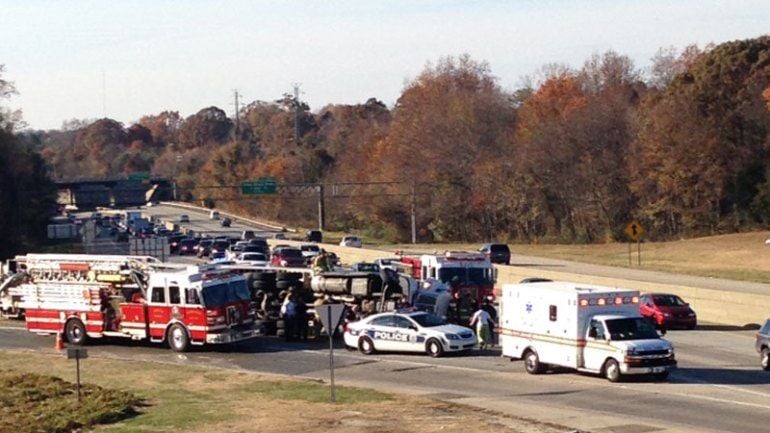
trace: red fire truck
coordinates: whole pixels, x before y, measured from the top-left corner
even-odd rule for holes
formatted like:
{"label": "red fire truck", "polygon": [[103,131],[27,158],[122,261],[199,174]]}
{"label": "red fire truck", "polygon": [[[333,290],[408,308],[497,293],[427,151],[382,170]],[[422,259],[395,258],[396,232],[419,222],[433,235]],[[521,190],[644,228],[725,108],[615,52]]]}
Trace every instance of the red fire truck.
{"label": "red fire truck", "polygon": [[151,257],[50,254],[30,254],[16,257],[10,268],[14,272],[6,275],[5,283],[0,284],[0,303],[6,312],[14,312],[25,317],[28,331],[44,334],[63,334],[66,340],[73,344],[84,344],[89,338],[122,337],[168,344],[175,351],[185,351],[192,345],[229,343],[254,337],[258,334],[251,302],[250,292],[244,277],[214,266],[189,266],[164,264]]}
{"label": "red fire truck", "polygon": [[425,280],[430,278],[439,280],[450,287],[454,299],[458,299],[466,293],[479,304],[487,297],[494,297],[494,285],[496,278],[496,273],[488,257],[484,254],[474,252],[456,251],[447,251],[443,254],[426,254],[413,256],[403,254],[399,251],[401,263],[411,275],[416,279]]}

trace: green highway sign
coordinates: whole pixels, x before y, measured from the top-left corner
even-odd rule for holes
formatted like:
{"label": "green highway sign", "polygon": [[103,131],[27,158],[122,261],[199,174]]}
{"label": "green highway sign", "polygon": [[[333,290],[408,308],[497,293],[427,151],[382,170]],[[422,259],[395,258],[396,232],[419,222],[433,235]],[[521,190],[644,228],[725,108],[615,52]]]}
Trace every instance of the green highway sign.
{"label": "green highway sign", "polygon": [[241,188],[242,195],[253,195],[276,194],[277,187],[276,181],[274,177],[263,177],[256,180],[247,181],[242,183]]}
{"label": "green highway sign", "polygon": [[128,180],[133,181],[149,181],[150,177],[150,173],[148,172],[136,172],[128,174]]}

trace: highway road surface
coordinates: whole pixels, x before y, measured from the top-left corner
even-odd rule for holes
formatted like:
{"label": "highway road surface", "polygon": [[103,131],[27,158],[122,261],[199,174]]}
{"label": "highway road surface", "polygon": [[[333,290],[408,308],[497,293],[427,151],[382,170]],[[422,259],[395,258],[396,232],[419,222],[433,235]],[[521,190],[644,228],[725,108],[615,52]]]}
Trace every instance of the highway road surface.
{"label": "highway road surface", "polygon": [[[694,331],[670,331],[667,336],[675,345],[680,366],[665,383],[641,378],[615,384],[599,377],[560,370],[537,376],[526,375],[521,361],[512,362],[499,356],[499,349],[435,359],[423,355],[377,354],[368,356],[346,350],[337,342],[335,380],[339,383],[419,395],[498,411],[508,415],[555,423],[584,431],[628,433],[661,432],[703,432],[766,433],[770,425],[770,373],[760,370],[758,356],[753,348],[754,331],[704,326]],[[125,341],[93,341],[89,348],[90,356],[193,365],[286,375],[325,380],[329,379],[327,341],[303,343],[289,342],[265,337],[230,346],[210,346],[179,355],[162,346]],[[33,335],[22,329],[7,326],[9,322],[0,322],[0,349],[29,349],[46,353],[52,352],[54,337]]]}

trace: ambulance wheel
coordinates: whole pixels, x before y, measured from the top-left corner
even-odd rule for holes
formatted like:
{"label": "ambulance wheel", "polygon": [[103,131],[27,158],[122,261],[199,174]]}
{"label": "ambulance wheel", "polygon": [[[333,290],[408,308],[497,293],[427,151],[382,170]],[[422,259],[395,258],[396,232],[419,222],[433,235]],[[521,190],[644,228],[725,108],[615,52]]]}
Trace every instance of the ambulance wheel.
{"label": "ambulance wheel", "polygon": [[374,354],[375,350],[372,340],[368,337],[360,337],[358,344],[358,348],[360,352],[366,355]]}
{"label": "ambulance wheel", "polygon": [[428,354],[432,357],[437,358],[442,356],[444,351],[442,346],[440,342],[435,339],[429,339],[426,345],[426,350]]}
{"label": "ambulance wheel", "polygon": [[761,365],[762,369],[766,371],[770,371],[770,348],[764,348],[761,353]]}
{"label": "ambulance wheel", "polygon": [[189,345],[189,338],[187,332],[183,326],[177,325],[172,325],[168,332],[167,336],[167,340],[170,347],[173,351],[178,352],[184,352],[188,349]]}
{"label": "ambulance wheel", "polygon": [[68,342],[73,345],[83,345],[87,341],[87,337],[86,330],[84,325],[79,319],[73,319],[68,321],[65,328],[65,335]]}
{"label": "ambulance wheel", "polygon": [[538,354],[532,350],[528,350],[524,356],[525,370],[530,374],[539,374],[543,372],[543,365],[540,363]]}
{"label": "ambulance wheel", "polygon": [[621,381],[621,375],[620,368],[617,362],[613,358],[606,361],[603,369],[605,378],[611,382],[615,383]]}

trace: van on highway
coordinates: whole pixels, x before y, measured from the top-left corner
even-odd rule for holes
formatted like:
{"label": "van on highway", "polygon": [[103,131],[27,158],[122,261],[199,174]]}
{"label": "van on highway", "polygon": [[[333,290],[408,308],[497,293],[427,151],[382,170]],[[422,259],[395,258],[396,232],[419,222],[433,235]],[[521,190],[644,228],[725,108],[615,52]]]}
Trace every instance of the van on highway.
{"label": "van on highway", "polygon": [[520,284],[505,284],[502,290],[500,322],[501,332],[502,355],[514,359],[523,359],[526,371],[531,374],[543,373],[549,366],[571,368],[579,371],[600,374],[612,382],[617,382],[625,375],[648,375],[664,380],[677,364],[672,344],[661,338],[651,323],[639,313],[639,291],[567,282],[541,282]]}
{"label": "van on highway", "polygon": [[211,210],[209,216],[211,220],[219,220],[220,218],[220,214],[219,212],[215,210]]}

